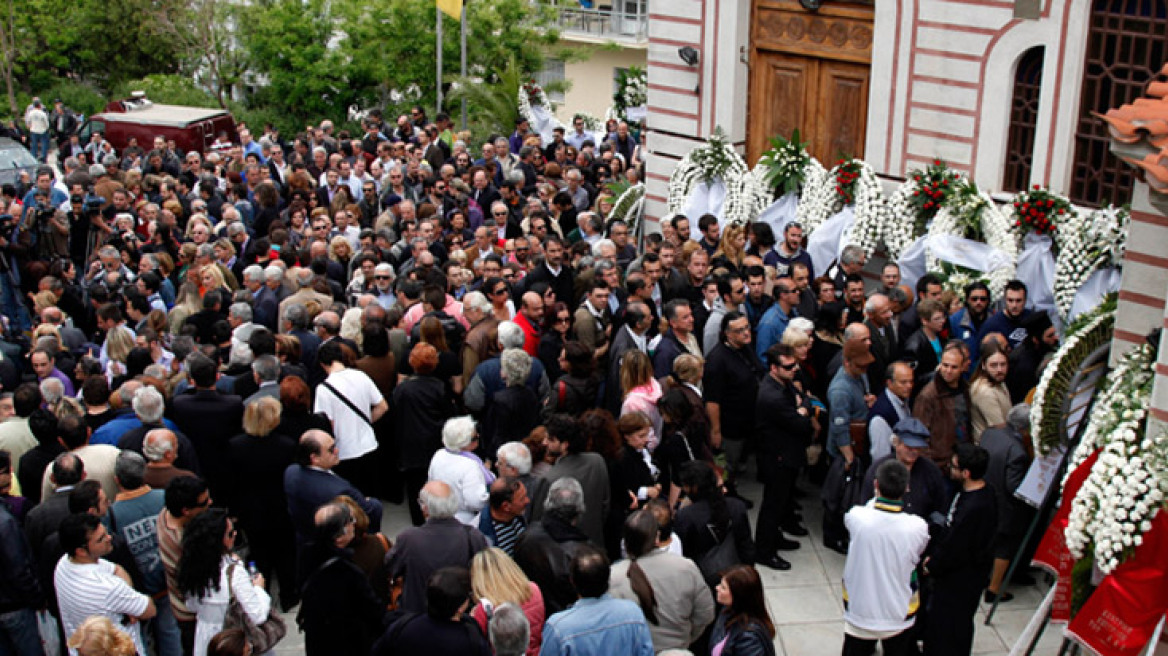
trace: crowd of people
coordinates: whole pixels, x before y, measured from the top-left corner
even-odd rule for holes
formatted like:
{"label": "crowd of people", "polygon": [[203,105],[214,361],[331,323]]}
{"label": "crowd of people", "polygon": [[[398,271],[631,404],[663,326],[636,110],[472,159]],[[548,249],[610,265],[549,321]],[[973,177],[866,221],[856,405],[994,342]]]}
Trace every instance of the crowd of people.
{"label": "crowd of people", "polygon": [[[929,274],[907,288],[893,262],[869,279],[864,250],[849,245],[829,271],[814,271],[801,225],[721,224],[713,215],[665,217],[649,235],[612,216],[611,180],[637,181],[642,163],[637,135],[621,122],[598,144],[579,119],[546,144],[520,120],[514,133],[473,144],[442,113],[430,121],[420,107],[390,123],[374,112],[356,136],[323,123],[286,142],[271,128],[198,152],[179,152],[163,138],[117,152],[97,133],[93,150],[60,144],[59,171],[46,165],[25,188],[3,187],[10,228],[1,234],[5,339],[0,344],[0,553],[0,639],[13,654],[43,654],[35,615],[47,608],[74,654],[240,655],[268,649],[254,631],[278,631],[293,608],[309,654],[774,654],[775,629],[756,566],[789,571],[783,553],[807,545],[800,477],[823,483],[823,542],[845,555],[846,654],[869,654],[881,640],[886,654],[969,654],[978,600],[1010,599],[1002,581],[1029,517],[1013,494],[1030,460],[1026,398],[1058,338],[1047,314],[1027,309],[1026,285],[1011,281],[1001,300],[975,282],[959,298]],[[382,535],[383,503],[405,504],[413,527]],[[739,487],[750,466],[763,484],[761,498],[745,499]]]}

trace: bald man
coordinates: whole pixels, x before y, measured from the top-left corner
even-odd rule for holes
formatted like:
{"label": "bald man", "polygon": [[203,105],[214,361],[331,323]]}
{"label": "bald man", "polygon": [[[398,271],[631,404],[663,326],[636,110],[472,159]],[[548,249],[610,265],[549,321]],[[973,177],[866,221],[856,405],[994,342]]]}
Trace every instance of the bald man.
{"label": "bald man", "polygon": [[541,326],[544,314],[544,306],[543,297],[537,293],[528,291],[521,296],[521,305],[513,321],[522,328],[525,338],[523,350],[533,357],[538,357],[538,349],[541,337]]}

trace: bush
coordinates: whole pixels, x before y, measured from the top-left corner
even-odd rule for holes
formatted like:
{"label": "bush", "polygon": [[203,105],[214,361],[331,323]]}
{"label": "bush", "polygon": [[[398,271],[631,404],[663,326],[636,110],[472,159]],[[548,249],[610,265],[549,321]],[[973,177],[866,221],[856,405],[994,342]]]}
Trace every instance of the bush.
{"label": "bush", "polygon": [[67,79],[57,81],[50,86],[41,88],[34,94],[17,93],[17,99],[18,111],[22,114],[25,107],[29,105],[34,95],[41,99],[47,110],[52,110],[53,99],[60,98],[68,108],[77,113],[89,115],[102,111],[108,101],[100,90],[89,84]]}
{"label": "bush", "polygon": [[218,106],[218,102],[214,95],[197,86],[192,79],[177,75],[149,75],[147,77],[122,83],[115,86],[111,94],[111,99],[128,99],[134,91],[144,91],[149,99],[156,103],[192,106],[197,107],[213,108]]}

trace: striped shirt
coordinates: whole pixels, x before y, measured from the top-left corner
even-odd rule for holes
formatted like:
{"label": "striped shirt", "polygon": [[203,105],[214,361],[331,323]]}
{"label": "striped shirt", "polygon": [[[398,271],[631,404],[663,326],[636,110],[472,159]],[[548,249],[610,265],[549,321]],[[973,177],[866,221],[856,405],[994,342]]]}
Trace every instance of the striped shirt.
{"label": "striped shirt", "polygon": [[[150,601],[147,596],[137,592],[116,575],[116,565],[100,558],[96,564],[75,563],[67,556],[62,556],[55,569],[54,579],[65,635],[70,636],[90,616],[99,615],[107,617],[113,621],[114,625],[131,637],[139,654],[146,654],[139,628],[141,623],[123,624],[125,616],[139,616],[147,610]],[[76,656],[78,652],[70,648],[70,654]]]}
{"label": "striped shirt", "polygon": [[515,545],[520,537],[526,530],[526,522],[521,514],[508,522],[501,522],[497,521],[492,517],[490,521],[495,532],[496,538],[496,542],[495,546],[502,550],[510,556],[513,556]]}

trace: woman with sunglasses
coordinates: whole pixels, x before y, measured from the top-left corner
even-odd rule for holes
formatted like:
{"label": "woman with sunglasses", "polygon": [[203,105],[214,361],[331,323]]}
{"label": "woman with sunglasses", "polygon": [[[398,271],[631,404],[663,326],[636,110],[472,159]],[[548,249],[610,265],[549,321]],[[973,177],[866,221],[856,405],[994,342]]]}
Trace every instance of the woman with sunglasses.
{"label": "woman with sunglasses", "polygon": [[213,636],[222,631],[231,598],[236,599],[249,619],[256,624],[264,623],[271,609],[271,600],[264,588],[264,580],[261,574],[250,575],[246,567],[234,553],[237,530],[224,509],[212,508],[204,511],[191,520],[184,531],[182,541],[182,556],[178,563],[177,582],[179,592],[185,596],[188,608],[196,613],[197,621],[193,652],[195,656],[206,656],[208,646]]}
{"label": "woman with sunglasses", "polygon": [[564,372],[559,363],[561,354],[566,343],[570,339],[572,323],[572,313],[565,303],[557,302],[551,306],[545,317],[542,335],[538,350],[539,361],[543,364],[549,380],[557,381]]}
{"label": "woman with sunglasses", "polygon": [[482,285],[482,290],[492,304],[492,316],[501,321],[510,321],[515,315],[515,306],[510,297],[509,288],[505,280],[500,277],[489,277]]}

